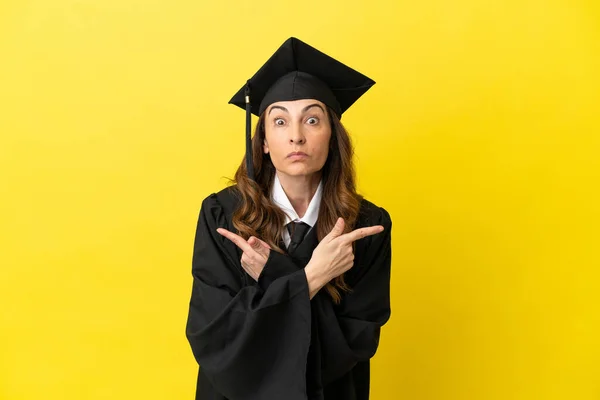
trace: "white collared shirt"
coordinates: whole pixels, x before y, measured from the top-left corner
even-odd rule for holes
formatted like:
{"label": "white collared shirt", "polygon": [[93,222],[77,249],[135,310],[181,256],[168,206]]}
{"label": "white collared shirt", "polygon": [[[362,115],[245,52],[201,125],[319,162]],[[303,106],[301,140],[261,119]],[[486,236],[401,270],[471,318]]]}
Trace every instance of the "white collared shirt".
{"label": "white collared shirt", "polygon": [[[323,190],[322,185],[322,180],[319,184],[315,193],[310,202],[306,212],[302,218],[300,218],[294,209],[283,188],[276,173],[271,192],[271,198],[276,205],[283,211],[286,216],[285,226],[290,222],[303,222],[313,228],[317,222]],[[284,228],[283,237],[285,245],[288,246],[291,239],[288,230]]]}

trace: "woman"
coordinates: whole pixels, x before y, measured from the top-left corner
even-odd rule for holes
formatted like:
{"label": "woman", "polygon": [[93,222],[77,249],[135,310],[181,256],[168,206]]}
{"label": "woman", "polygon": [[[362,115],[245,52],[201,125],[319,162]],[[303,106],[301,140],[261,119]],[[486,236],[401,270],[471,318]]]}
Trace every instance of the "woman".
{"label": "woman", "polygon": [[369,361],[378,347],[380,329],[390,317],[389,290],[391,255],[391,218],[385,210],[360,197],[356,192],[350,139],[339,119],[344,111],[375,83],[370,79],[295,38],[289,38],[230,102],[246,109],[248,125],[250,112],[260,116],[251,143],[247,127],[247,155],[235,176],[235,185],[207,197],[202,204],[196,234],[193,259],[193,286],[186,333],[199,367],[196,399],[243,400],[369,399]]}

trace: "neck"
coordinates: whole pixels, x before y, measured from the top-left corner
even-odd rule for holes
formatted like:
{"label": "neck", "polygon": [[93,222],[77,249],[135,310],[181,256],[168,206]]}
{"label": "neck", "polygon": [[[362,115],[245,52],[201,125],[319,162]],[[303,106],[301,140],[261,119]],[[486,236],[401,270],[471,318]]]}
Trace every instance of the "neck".
{"label": "neck", "polygon": [[320,171],[311,175],[303,176],[291,176],[279,173],[277,173],[279,179],[282,187],[290,202],[296,212],[301,219],[304,216],[321,180],[321,173]]}

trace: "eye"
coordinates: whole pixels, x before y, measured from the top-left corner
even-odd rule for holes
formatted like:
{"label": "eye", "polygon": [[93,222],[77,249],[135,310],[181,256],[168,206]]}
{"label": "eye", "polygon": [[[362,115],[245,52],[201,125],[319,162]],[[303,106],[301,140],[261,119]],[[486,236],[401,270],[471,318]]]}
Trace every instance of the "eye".
{"label": "eye", "polygon": [[318,124],[319,120],[317,117],[311,117],[307,119],[307,123],[310,125],[314,125]]}
{"label": "eye", "polygon": [[276,118],[274,121],[275,125],[280,126],[286,125],[285,124],[285,120],[281,118]]}

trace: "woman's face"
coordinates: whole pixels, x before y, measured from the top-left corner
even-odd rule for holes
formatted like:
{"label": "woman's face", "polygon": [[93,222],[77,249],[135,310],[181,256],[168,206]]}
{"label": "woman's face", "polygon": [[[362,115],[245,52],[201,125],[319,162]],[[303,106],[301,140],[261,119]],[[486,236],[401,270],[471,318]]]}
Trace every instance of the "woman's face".
{"label": "woman's face", "polygon": [[325,105],[317,100],[308,99],[306,100],[286,101],[274,103],[265,110],[265,140],[263,146],[264,153],[269,154],[277,172],[291,176],[306,176],[311,175],[321,170],[327,160],[331,135],[331,129]]}

